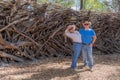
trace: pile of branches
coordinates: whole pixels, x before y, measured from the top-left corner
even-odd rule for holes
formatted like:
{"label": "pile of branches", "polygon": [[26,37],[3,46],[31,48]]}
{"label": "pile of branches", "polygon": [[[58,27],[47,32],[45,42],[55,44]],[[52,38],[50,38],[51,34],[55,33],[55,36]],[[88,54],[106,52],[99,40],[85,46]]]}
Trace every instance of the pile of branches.
{"label": "pile of branches", "polygon": [[80,12],[69,9],[63,8],[62,6],[55,4],[47,3],[43,4],[39,4],[35,3],[36,4],[31,4],[27,2],[22,3],[18,2],[2,2],[1,0],[0,5],[0,61],[3,62],[9,63],[10,62],[23,62],[26,60],[33,60],[33,61],[40,58],[49,57],[71,56],[72,52],[72,43],[68,38],[67,41],[67,45],[65,42],[64,32],[66,28],[66,26],[70,23],[74,23],[77,27],[79,30],[82,26],[82,20],[86,19],[90,19],[93,24],[92,23],[92,28],[96,31],[98,39],[94,46],[96,51],[100,51],[102,53],[108,53],[106,54],[115,53],[120,53],[120,22],[120,14],[118,13],[100,13],[88,11],[80,11]]}

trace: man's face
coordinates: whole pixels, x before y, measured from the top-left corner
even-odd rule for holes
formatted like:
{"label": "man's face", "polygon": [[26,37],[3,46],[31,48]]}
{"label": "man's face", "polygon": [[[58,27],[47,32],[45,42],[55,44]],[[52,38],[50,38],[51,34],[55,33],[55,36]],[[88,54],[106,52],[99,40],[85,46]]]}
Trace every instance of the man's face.
{"label": "man's face", "polygon": [[91,25],[89,21],[85,21],[83,24],[84,28],[89,28],[90,24]]}

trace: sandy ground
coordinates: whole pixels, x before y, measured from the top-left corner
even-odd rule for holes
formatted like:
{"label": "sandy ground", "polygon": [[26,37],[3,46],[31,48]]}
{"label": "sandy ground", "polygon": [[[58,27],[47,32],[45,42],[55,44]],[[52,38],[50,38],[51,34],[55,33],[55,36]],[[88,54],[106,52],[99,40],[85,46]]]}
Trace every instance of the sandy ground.
{"label": "sandy ground", "polygon": [[70,67],[71,61],[71,57],[61,58],[50,58],[42,60],[41,60],[34,62],[30,62],[25,64],[21,64],[19,63],[12,65],[14,64],[2,64],[0,67],[0,80],[120,80],[120,54],[112,54],[110,55],[94,55],[95,64],[94,67],[93,72],[91,72],[88,70],[83,70],[81,67],[83,64],[81,59],[78,60],[78,70],[71,70]]}

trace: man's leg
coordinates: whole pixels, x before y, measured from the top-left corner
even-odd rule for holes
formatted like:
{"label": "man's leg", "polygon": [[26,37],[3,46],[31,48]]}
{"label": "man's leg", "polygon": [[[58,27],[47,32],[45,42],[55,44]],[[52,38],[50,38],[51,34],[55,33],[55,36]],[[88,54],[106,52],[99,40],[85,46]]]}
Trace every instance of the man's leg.
{"label": "man's leg", "polygon": [[83,45],[82,49],[82,53],[83,57],[84,67],[87,66],[88,62],[87,57],[87,46]]}
{"label": "man's leg", "polygon": [[72,61],[71,68],[75,69],[76,68],[77,60],[79,56],[81,50],[81,46],[83,45],[75,43],[73,45],[73,50],[74,52],[72,56]]}
{"label": "man's leg", "polygon": [[89,68],[92,69],[94,63],[93,60],[92,51],[92,47],[89,47],[89,45],[87,51],[88,49],[88,58],[89,64]]}

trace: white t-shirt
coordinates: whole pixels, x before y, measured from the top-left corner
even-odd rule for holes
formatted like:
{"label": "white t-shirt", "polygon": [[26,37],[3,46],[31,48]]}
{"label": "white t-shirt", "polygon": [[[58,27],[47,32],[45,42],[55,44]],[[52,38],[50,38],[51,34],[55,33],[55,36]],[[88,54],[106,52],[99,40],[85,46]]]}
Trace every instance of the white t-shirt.
{"label": "white t-shirt", "polygon": [[70,33],[67,29],[65,32],[65,35],[73,40],[73,42],[75,42],[82,43],[81,36],[81,34],[77,31],[73,32],[75,33]]}

